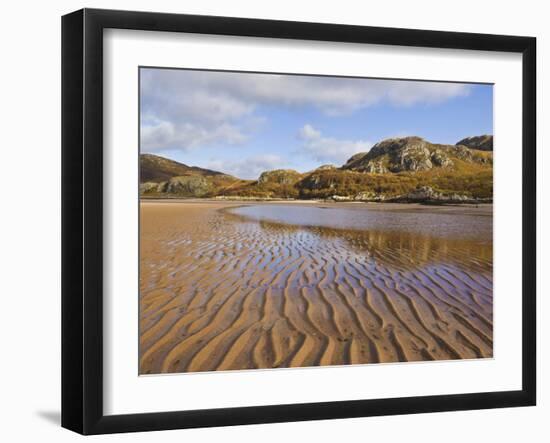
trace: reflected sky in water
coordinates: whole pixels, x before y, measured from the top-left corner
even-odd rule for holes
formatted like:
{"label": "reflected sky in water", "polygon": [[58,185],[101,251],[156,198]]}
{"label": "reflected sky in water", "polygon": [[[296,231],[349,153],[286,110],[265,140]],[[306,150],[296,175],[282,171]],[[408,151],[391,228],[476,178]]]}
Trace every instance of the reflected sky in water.
{"label": "reflected sky in water", "polygon": [[294,205],[254,205],[234,208],[226,211],[226,215],[235,216],[241,221],[241,229],[249,229],[252,236],[259,229],[264,230],[268,237],[273,234],[296,239],[306,237],[310,243],[330,241],[343,243],[348,252],[365,255],[378,262],[405,268],[422,264],[450,263],[459,264],[468,268],[481,266],[485,269],[492,266],[492,218],[491,214],[459,213],[443,213],[437,210],[384,211],[365,208],[321,207],[313,207]]}

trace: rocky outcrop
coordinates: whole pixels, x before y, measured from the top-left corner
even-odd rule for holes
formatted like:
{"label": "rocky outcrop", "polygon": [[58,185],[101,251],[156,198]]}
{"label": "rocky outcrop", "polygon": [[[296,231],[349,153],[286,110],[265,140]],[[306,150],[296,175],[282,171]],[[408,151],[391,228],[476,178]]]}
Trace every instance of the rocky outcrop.
{"label": "rocky outcrop", "polygon": [[202,197],[240,199],[331,199],[335,201],[393,201],[439,203],[478,202],[491,200],[493,189],[493,176],[492,172],[493,154],[489,149],[491,135],[467,138],[456,145],[433,144],[419,137],[393,138],[379,142],[368,152],[354,154],[342,167],[323,165],[304,174],[291,169],[280,169],[263,172],[257,180],[243,180],[221,173],[179,163],[148,154],[141,156],[140,193],[144,198],[198,198]]}
{"label": "rocky outcrop", "polygon": [[386,199],[385,195],[371,191],[365,191],[359,193],[355,195],[354,199],[355,201],[374,202],[378,202],[386,200]]}
{"label": "rocky outcrop", "polygon": [[336,180],[333,179],[333,174],[323,174],[323,171],[316,171],[303,178],[299,183],[300,188],[308,190],[331,189],[335,188],[336,184]]}
{"label": "rocky outcrop", "polygon": [[329,198],[332,199],[334,201],[352,201],[353,199],[352,197],[348,196],[333,195]]}
{"label": "rocky outcrop", "polygon": [[376,144],[369,152],[355,154],[343,165],[341,169],[370,173],[380,174],[406,172],[417,172],[426,171],[436,168],[453,169],[457,160],[469,163],[492,164],[492,152],[478,152],[482,151],[492,151],[492,136],[478,136],[467,138],[455,145],[433,144],[419,137],[410,137],[387,139]]}
{"label": "rocky outcrop", "polygon": [[317,171],[332,170],[339,168],[335,165],[331,164],[326,164],[318,167],[313,171]]}
{"label": "rocky outcrop", "polygon": [[472,151],[466,147],[462,145],[456,145],[452,147],[452,151],[455,156],[460,159],[466,161],[471,161],[473,157]]}
{"label": "rocky outcrop", "polygon": [[299,172],[289,169],[278,169],[276,170],[266,171],[262,173],[258,179],[258,184],[265,184],[270,183],[282,185],[289,185],[293,184],[299,180],[303,176]]}
{"label": "rocky outcrop", "polygon": [[456,145],[466,146],[467,148],[485,151],[493,151],[493,135],[481,135],[479,136],[473,136],[465,138],[459,141]]}
{"label": "rocky outcrop", "polygon": [[445,193],[439,192],[428,186],[422,186],[404,195],[392,198],[391,201],[400,202],[433,203],[476,203],[493,201],[491,199],[475,199],[468,195],[457,193]]}
{"label": "rocky outcrop", "polygon": [[347,160],[347,162],[341,167],[344,169],[359,169],[364,163],[370,161],[367,157],[369,153],[367,152],[361,152],[355,154]]}
{"label": "rocky outcrop", "polygon": [[383,174],[389,172],[387,168],[382,161],[368,161],[364,168],[362,172],[381,174]]}
{"label": "rocky outcrop", "polygon": [[161,192],[162,188],[165,184],[164,182],[160,183],[161,184],[154,182],[146,182],[140,184],[140,194],[148,194],[157,193]]}
{"label": "rocky outcrop", "polygon": [[188,197],[204,197],[211,189],[211,184],[205,177],[199,176],[180,176],[171,178],[168,182],[162,183],[159,187],[159,191],[161,192]]}
{"label": "rocky outcrop", "polygon": [[453,162],[452,160],[447,153],[444,152],[440,149],[437,148],[432,151],[431,156],[430,158],[433,165],[437,167],[448,168],[452,167],[453,166]]}
{"label": "rocky outcrop", "polygon": [[443,198],[443,194],[434,190],[432,187],[427,186],[423,186],[414,190],[403,196],[406,199],[412,201],[417,201],[438,200]]}
{"label": "rocky outcrop", "polygon": [[428,145],[426,141],[420,138],[414,137],[408,137],[410,138],[400,139],[396,142],[389,142],[386,149],[390,151],[392,155],[393,164],[391,168],[392,172],[411,171],[420,171],[432,169],[433,165],[431,159],[431,153],[427,146]]}
{"label": "rocky outcrop", "polygon": [[415,172],[429,170],[435,166],[444,168],[451,167],[453,163],[451,158],[445,150],[430,143],[419,137],[406,137],[398,138],[388,139],[378,143],[367,153],[360,153],[352,156],[342,168],[363,172],[383,174],[389,172],[395,172],[410,171]]}

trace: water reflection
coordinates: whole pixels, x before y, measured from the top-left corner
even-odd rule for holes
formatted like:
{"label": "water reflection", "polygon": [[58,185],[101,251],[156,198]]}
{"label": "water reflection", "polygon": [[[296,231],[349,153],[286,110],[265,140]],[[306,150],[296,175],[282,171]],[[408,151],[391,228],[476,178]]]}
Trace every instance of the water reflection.
{"label": "water reflection", "polygon": [[[492,266],[493,245],[492,240],[492,217],[433,213],[426,214],[394,212],[381,214],[375,212],[366,214],[360,210],[333,209],[327,210],[297,206],[263,206],[259,205],[234,208],[226,212],[226,216],[234,221],[238,220],[241,228],[252,232],[258,229],[264,231],[265,239],[272,239],[276,236],[286,238],[289,243],[293,240],[317,249],[328,241],[336,243],[330,252],[338,251],[341,259],[345,260],[347,254],[358,254],[379,263],[408,269],[421,265],[443,263],[456,264],[481,270],[489,270]],[[319,220],[313,218],[319,210],[328,215]],[[388,221],[385,230],[379,226]],[[348,227],[342,228],[334,227],[339,224]],[[418,224],[418,219],[423,219],[424,223]],[[301,219],[301,223],[294,222]],[[439,227],[433,230],[434,225]]]}
{"label": "water reflection", "polygon": [[342,207],[290,205],[278,205],[251,205],[232,208],[228,212],[246,217],[251,220],[266,221],[291,225],[340,229],[391,231],[408,232],[440,237],[472,239],[490,241],[492,237],[492,212],[475,212],[475,209],[457,208],[446,209],[438,208],[428,208],[392,209],[391,205],[385,206],[383,211],[376,207],[370,208],[366,206]]}

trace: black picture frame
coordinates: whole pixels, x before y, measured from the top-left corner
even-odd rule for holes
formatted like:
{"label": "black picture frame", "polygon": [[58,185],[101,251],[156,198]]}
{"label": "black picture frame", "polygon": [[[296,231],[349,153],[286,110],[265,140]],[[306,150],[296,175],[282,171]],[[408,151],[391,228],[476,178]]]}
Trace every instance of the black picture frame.
{"label": "black picture frame", "polygon": [[[525,406],[535,405],[536,401],[536,38],[525,37],[417,30],[206,16],[84,9],[63,16],[62,21],[62,426],[82,434],[96,434],[310,420]],[[433,48],[446,48],[517,53],[522,54],[523,73],[522,122],[523,241],[522,262],[522,390],[510,391],[314,403],[118,415],[103,415],[103,301],[102,297],[103,241],[103,147],[103,30],[109,28],[308,40]]]}

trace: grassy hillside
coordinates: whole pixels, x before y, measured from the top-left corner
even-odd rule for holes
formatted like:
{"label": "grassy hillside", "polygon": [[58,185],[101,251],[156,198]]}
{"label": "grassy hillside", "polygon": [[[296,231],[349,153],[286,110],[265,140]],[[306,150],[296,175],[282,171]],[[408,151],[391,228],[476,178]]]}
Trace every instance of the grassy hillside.
{"label": "grassy hillside", "polygon": [[493,151],[493,135],[482,135],[478,136],[468,137],[459,141],[456,145],[462,145],[472,149],[475,149],[485,151]]}
{"label": "grassy hillside", "polygon": [[414,172],[403,172],[392,174],[379,174],[337,170],[333,171],[325,171],[307,176],[297,186],[300,198],[328,198],[334,195],[356,197],[363,193],[365,200],[387,199],[407,194],[420,187],[429,186],[436,191],[446,194],[458,193],[471,198],[483,199],[492,197],[492,168],[477,166],[470,166],[459,171],[455,170],[434,170]]}
{"label": "grassy hillside", "polygon": [[140,157],[140,179],[141,183],[148,182],[154,182],[159,183],[168,180],[173,177],[180,176],[194,175],[211,177],[220,176],[228,176],[220,172],[201,168],[193,166],[188,166],[182,163],[159,156],[151,154],[142,154]]}

